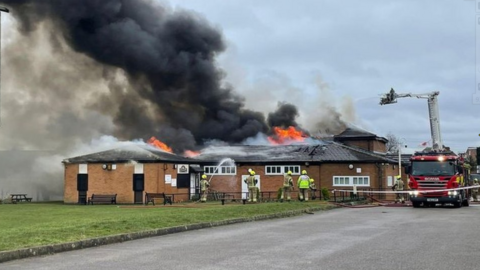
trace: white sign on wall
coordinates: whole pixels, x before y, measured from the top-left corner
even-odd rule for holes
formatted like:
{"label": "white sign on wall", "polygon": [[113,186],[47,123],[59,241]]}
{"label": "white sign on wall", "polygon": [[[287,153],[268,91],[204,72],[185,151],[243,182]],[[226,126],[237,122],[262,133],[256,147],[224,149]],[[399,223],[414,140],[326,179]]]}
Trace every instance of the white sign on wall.
{"label": "white sign on wall", "polygon": [[189,174],[189,165],[187,164],[177,164],[177,174]]}
{"label": "white sign on wall", "polygon": [[87,174],[88,172],[88,164],[79,164],[79,174]]}
{"label": "white sign on wall", "polygon": [[171,184],[172,180],[172,176],[170,174],[166,174],[168,175],[165,175],[165,183],[167,184]]}
{"label": "white sign on wall", "polygon": [[176,187],[177,185],[177,179],[173,178],[172,180],[171,178],[171,185],[172,187]]}
{"label": "white sign on wall", "polygon": [[141,164],[137,163],[136,165],[135,163],[134,169],[134,173],[137,174],[143,174],[144,172],[144,168],[143,164]]}

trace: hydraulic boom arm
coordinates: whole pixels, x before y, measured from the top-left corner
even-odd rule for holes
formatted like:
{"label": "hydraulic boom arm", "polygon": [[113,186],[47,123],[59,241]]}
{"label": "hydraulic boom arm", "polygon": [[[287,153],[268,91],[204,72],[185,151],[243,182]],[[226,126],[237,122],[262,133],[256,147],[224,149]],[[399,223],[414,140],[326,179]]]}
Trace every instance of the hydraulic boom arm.
{"label": "hydraulic boom arm", "polygon": [[443,143],[441,138],[439,117],[439,113],[437,97],[440,93],[438,91],[422,94],[411,94],[413,93],[399,94],[395,93],[394,89],[392,88],[389,93],[384,94],[381,98],[380,105],[383,105],[397,103],[397,98],[414,97],[428,100],[428,105],[430,121],[431,136],[432,140],[432,145],[434,150],[443,150]]}

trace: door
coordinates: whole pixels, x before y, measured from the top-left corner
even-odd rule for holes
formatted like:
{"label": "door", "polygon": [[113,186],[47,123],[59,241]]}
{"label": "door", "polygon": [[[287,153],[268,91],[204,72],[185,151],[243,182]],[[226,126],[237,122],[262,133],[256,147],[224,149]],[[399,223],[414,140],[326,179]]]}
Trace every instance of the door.
{"label": "door", "polygon": [[200,175],[197,173],[191,173],[190,176],[190,199],[196,199],[199,195],[200,191],[199,186],[199,179]]}
{"label": "door", "polygon": [[144,182],[144,174],[133,174],[133,183],[134,199],[134,203],[137,204],[143,204],[143,200]]}
{"label": "door", "polygon": [[[245,179],[250,175],[242,175],[242,199],[247,199],[248,187],[246,183],[245,184]],[[260,177],[259,175],[255,175],[255,177],[257,180],[258,181],[257,186],[258,187],[260,188]]]}
{"label": "door", "polygon": [[87,200],[88,182],[88,174],[77,174],[77,183],[78,199],[78,203],[81,204],[87,204]]}

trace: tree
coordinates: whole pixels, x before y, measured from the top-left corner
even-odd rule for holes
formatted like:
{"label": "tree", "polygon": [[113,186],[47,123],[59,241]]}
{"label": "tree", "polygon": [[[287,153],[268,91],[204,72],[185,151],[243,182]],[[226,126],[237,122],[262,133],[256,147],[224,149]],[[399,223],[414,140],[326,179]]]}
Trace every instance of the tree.
{"label": "tree", "polygon": [[475,156],[467,156],[464,161],[464,164],[468,164],[470,168],[476,168],[477,166],[477,161]]}
{"label": "tree", "polygon": [[387,153],[392,154],[397,154],[399,150],[399,147],[401,143],[400,138],[399,138],[392,133],[390,132],[386,135],[386,139],[389,141],[386,144],[386,149]]}

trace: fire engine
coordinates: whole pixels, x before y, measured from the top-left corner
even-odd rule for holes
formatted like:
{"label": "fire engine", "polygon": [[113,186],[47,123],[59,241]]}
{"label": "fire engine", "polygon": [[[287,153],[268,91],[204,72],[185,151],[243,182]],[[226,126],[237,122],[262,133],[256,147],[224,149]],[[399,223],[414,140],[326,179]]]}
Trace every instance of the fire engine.
{"label": "fire engine", "polygon": [[438,204],[453,204],[454,207],[469,206],[469,190],[461,189],[461,187],[465,185],[464,178],[465,171],[463,165],[463,159],[447,148],[444,147],[441,137],[437,97],[439,93],[438,91],[424,94],[396,94],[392,87],[389,93],[383,95],[380,102],[381,105],[396,103],[398,98],[409,97],[413,97],[427,99],[429,112],[432,143],[432,147],[416,153],[410,158],[410,165],[405,168],[405,172],[408,176],[409,196],[412,203],[413,207],[428,206],[432,207]]}

